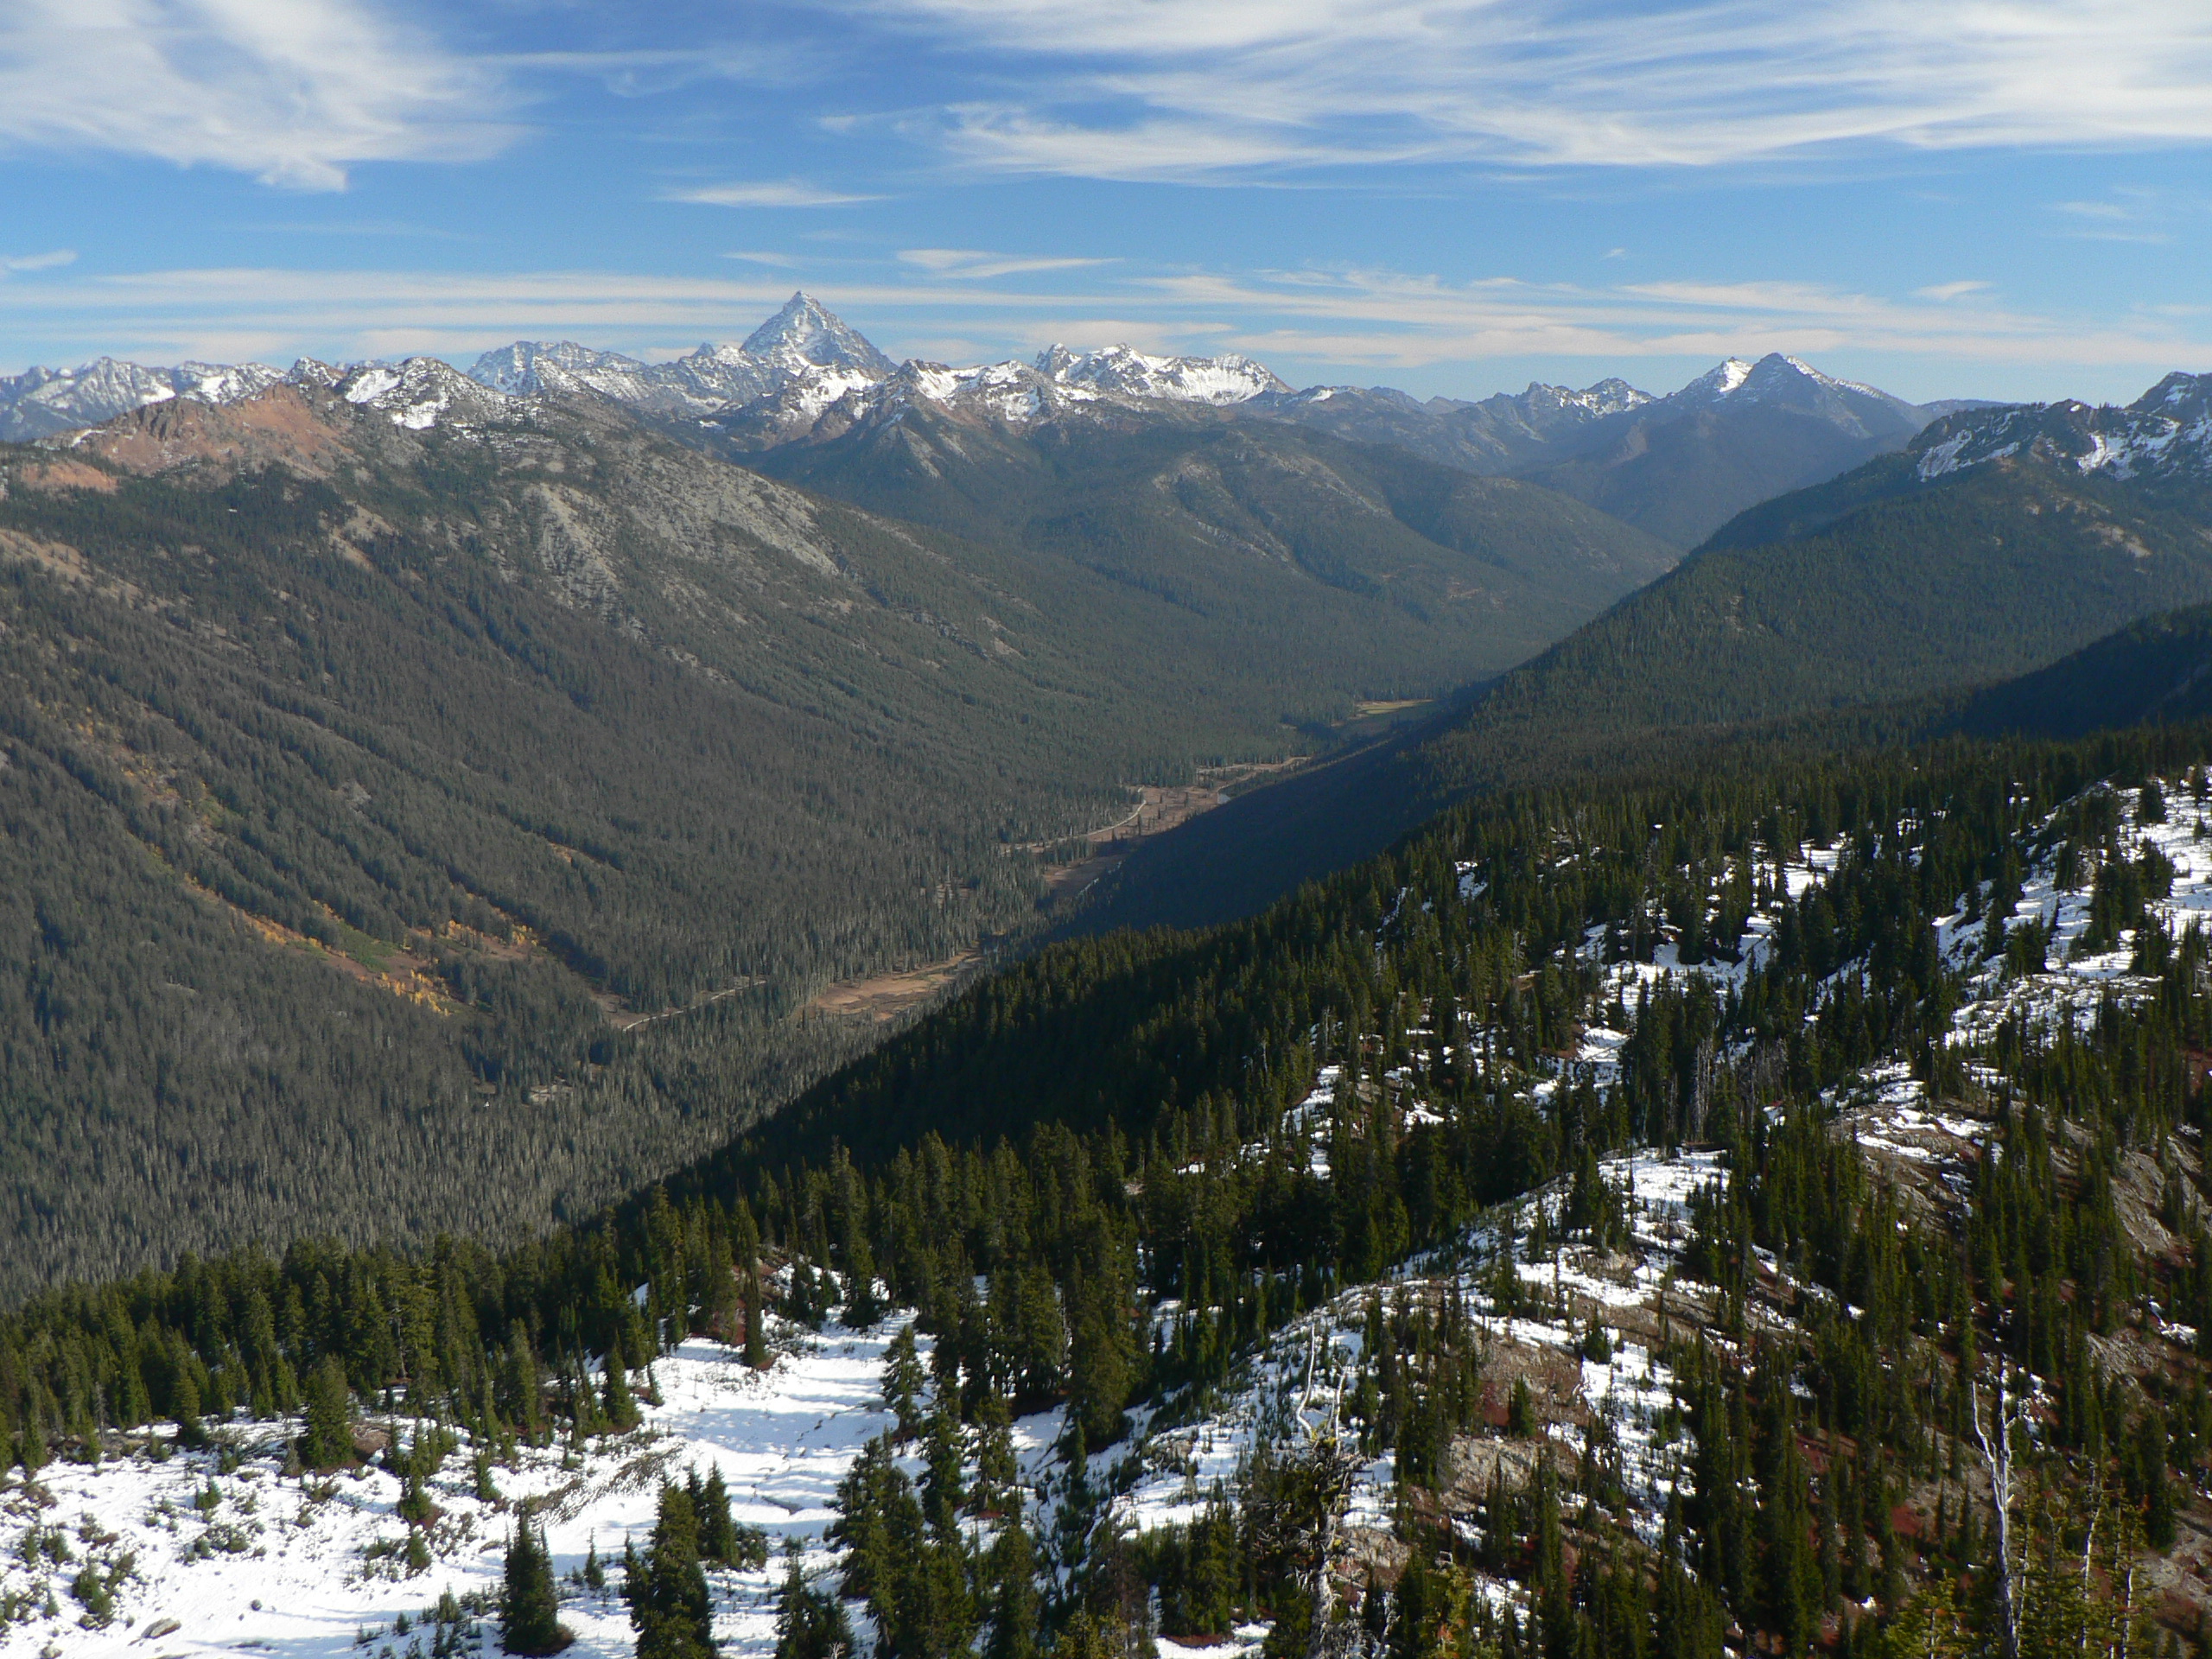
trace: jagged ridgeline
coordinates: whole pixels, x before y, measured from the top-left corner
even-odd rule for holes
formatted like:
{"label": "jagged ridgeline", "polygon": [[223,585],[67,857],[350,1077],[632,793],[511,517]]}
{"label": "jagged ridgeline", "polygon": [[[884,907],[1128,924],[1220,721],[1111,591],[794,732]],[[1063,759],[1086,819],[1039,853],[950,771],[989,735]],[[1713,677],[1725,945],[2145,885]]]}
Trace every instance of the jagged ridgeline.
{"label": "jagged ridgeline", "polygon": [[[1234,602],[1198,607],[1057,555],[968,543],[787,488],[668,441],[616,404],[584,395],[509,398],[422,359],[321,384],[311,374],[219,404],[177,398],[55,445],[0,452],[0,909],[10,943],[0,1003],[0,1296],[238,1241],[335,1227],[356,1242],[575,1216],[699,1154],[859,1044],[861,1033],[788,1020],[825,982],[942,961],[1035,924],[1042,872],[1028,849],[1123,817],[1128,783],[1187,783],[1199,763],[1272,760],[1363,696],[1437,693],[1465,671],[1518,658],[1638,579],[1639,566],[1516,574],[1501,613],[1477,556],[1427,542],[1426,602],[1382,580],[1336,580],[1217,550]],[[1512,486],[1516,546],[1540,535],[1543,505],[1649,552],[1640,537],[1563,499]]]}
{"label": "jagged ridgeline", "polygon": [[[882,1395],[899,1427],[851,1463],[837,1498],[842,1578],[787,1592],[792,1630],[831,1628],[822,1586],[839,1583],[893,1654],[1122,1652],[1144,1630],[1196,1640],[1261,1624],[1269,1653],[1717,1656],[1723,1651],[2147,1655],[2197,1637],[2211,1426],[2212,1248],[2202,1208],[2212,948],[2185,917],[2212,888],[2212,729],[2198,724],[2068,745],[1956,741],[1790,767],[1717,766],[1662,788],[1535,792],[1459,811],[1398,849],[1225,929],[1059,945],[971,990],[727,1151],[591,1224],[505,1253],[454,1241],[423,1255],[300,1244],[43,1296],[0,1322],[0,1432],[19,1463],[121,1456],[284,1417],[273,1458],[342,1463],[350,1401],[380,1400],[423,1419],[402,1472],[456,1508],[495,1488],[499,1460],[566,1435],[575,1455],[629,1421],[654,1360],[690,1332],[718,1334],[766,1363],[764,1337],[836,1316],[854,1333],[906,1306],[929,1347],[890,1346]],[[1028,1530],[1007,1470],[1007,1418],[1052,1409],[1062,1433]],[[925,1456],[918,1498],[897,1443],[911,1432]]]}

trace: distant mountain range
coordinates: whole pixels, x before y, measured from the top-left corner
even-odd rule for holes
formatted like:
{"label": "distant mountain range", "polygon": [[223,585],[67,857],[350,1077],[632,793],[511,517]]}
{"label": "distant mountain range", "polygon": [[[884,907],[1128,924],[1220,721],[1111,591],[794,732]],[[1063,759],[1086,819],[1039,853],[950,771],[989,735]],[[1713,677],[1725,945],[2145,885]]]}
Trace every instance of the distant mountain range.
{"label": "distant mountain range", "polygon": [[[507,353],[505,390],[431,358],[343,367],[307,361],[240,397],[216,370],[82,376],[36,406],[51,420],[69,391],[143,400],[105,423],[0,452],[0,1304],[36,1281],[245,1237],[537,1226],[564,1205],[582,1211],[712,1146],[862,1035],[847,1022],[794,1018],[828,982],[957,960],[1038,925],[1047,871],[1023,849],[1074,849],[1130,812],[1122,785],[1199,785],[1199,766],[1270,764],[1323,745],[1370,704],[1416,702],[1513,666],[1673,565],[1675,549],[1557,493],[1279,423],[1217,419],[1213,405],[1266,371],[1098,352],[1022,367],[1043,395],[1126,420],[1019,424],[953,413],[803,300],[766,332],[653,379],[658,409],[613,398],[582,378],[649,372],[554,348]],[[851,463],[842,500],[730,463],[681,398],[715,377],[772,389],[783,410],[853,385],[918,390],[906,421],[746,457]],[[974,441],[964,468],[913,467],[930,431]],[[905,496],[925,521],[889,519],[851,500],[868,488]]]}
{"label": "distant mountain range", "polygon": [[73,372],[36,369],[0,383],[0,439],[26,440],[92,423],[175,397],[221,404],[283,378],[335,388],[416,427],[454,411],[480,418],[490,406],[460,381],[511,399],[566,394],[604,397],[666,423],[673,434],[743,457],[796,445],[855,447],[918,410],[1007,432],[1081,424],[1126,430],[1162,421],[1260,420],[1309,427],[1348,442],[1389,446],[1464,472],[1526,478],[1579,499],[1679,547],[1693,545],[1743,509],[1785,491],[1819,482],[1904,444],[1934,420],[1976,404],[1958,400],[1923,406],[1826,374],[1795,357],[1728,359],[1673,394],[1657,397],[1612,378],[1580,389],[1541,384],[1476,402],[1414,398],[1392,389],[1324,385],[1295,391],[1265,365],[1243,356],[1155,356],[1120,345],[1082,352],[1055,344],[1033,359],[962,367],[918,360],[898,364],[812,297],[799,292],[741,344],[713,343],[658,365],[570,342],[518,341],[481,355],[464,376],[436,359],[339,369],[304,361],[288,372],[258,364],[151,369],[106,359]]}
{"label": "distant mountain range", "polygon": [[[1958,410],[1843,476],[1783,495],[1741,514],[1662,576],[1536,657],[1388,743],[1246,796],[1130,858],[1085,925],[1195,925],[1249,912],[1304,880],[1374,853],[1439,810],[1484,790],[1637,771],[1751,737],[1789,753],[1851,741],[1954,729],[2067,731],[2202,711],[2204,613],[2116,634],[2159,613],[2212,603],[2212,376],[2171,375],[2125,409],[2069,404]],[[1974,690],[2056,664],[2000,692]]]}

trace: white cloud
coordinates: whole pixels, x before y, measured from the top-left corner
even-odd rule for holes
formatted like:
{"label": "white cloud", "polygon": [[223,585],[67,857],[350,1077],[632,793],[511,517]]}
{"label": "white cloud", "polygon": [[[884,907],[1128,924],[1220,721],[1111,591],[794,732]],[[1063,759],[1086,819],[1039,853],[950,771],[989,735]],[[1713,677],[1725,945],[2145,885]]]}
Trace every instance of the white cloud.
{"label": "white cloud", "polygon": [[495,77],[357,0],[6,0],[0,3],[0,145],[123,154],[245,171],[270,182],[310,189],[342,188],[349,166],[375,160],[475,160],[501,149],[518,130],[498,119],[505,95]]}
{"label": "white cloud", "polygon": [[724,207],[791,208],[841,205],[881,200],[877,196],[842,193],[796,180],[737,181],[673,188],[664,194],[664,200]]}
{"label": "white cloud", "polygon": [[1617,165],[1717,164],[1872,145],[1932,148],[2200,143],[2212,139],[2212,9],[2127,0],[1974,0],[1948,8],[1911,0],[855,0],[874,14],[1018,63],[1043,90],[1037,97],[943,111],[938,135],[957,154],[988,168],[1122,178],[1184,179],[1245,170],[1408,161]]}
{"label": "white cloud", "polygon": [[1964,280],[1917,289],[1914,291],[1916,297],[1939,302],[1948,302],[1989,289],[1991,283],[1980,281]]}
{"label": "white cloud", "polygon": [[900,261],[941,276],[977,280],[987,280],[1009,275],[1068,270],[1116,263],[1101,258],[1010,255],[975,250],[923,248],[899,251],[897,257]]}
{"label": "white cloud", "polygon": [[2171,234],[2160,223],[2173,217],[2173,207],[2158,193],[2136,188],[2120,188],[2109,199],[2063,200],[2047,204],[2051,211],[2065,216],[2072,226],[2058,233],[2070,239],[2152,245],[2164,244]]}
{"label": "white cloud", "polygon": [[56,250],[37,254],[23,256],[0,256],[0,275],[54,269],[72,264],[77,257],[74,250]]}

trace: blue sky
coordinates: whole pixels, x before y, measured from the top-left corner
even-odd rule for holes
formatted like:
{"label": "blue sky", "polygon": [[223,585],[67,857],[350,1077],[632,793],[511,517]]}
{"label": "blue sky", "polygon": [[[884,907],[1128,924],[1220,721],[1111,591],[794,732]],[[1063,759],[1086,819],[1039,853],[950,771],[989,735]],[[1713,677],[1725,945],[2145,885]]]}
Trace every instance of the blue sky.
{"label": "blue sky", "polygon": [[0,372],[111,353],[150,361],[474,353],[512,338],[570,338],[653,358],[747,332],[797,286],[815,293],[893,353],[960,361],[1031,353],[1051,340],[1258,355],[1295,383],[1355,382],[1460,396],[1614,374],[1664,391],[1724,356],[1783,349],[1910,397],[2131,397],[2170,367],[2212,371],[2212,6],[2147,0],[855,0],[849,4],[597,4],[594,0],[0,0]]}

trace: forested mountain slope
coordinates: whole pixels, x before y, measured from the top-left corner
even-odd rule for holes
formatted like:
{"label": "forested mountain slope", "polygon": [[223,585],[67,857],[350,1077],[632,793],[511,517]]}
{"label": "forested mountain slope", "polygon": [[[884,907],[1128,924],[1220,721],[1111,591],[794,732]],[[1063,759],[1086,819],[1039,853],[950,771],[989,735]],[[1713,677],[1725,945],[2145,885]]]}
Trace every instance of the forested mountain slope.
{"label": "forested mountain slope", "polygon": [[2212,715],[2212,607],[2194,607],[2148,618],[2037,671],[1975,694],[1953,716],[1956,729],[1984,734],[2020,732],[2068,736],[2139,724],[2195,721]]}
{"label": "forested mountain slope", "polygon": [[[673,443],[599,398],[506,397],[425,359],[392,369],[315,372],[225,405],[174,399],[69,442],[0,454],[0,686],[5,689],[1,902],[13,913],[0,988],[3,1290],[243,1235],[533,1224],[619,1192],[720,1138],[851,1038],[785,1020],[827,979],[942,959],[1033,921],[1039,874],[1023,847],[1121,817],[1126,781],[1186,778],[1194,761],[1270,758],[1365,695],[1433,693],[1476,661],[1510,662],[1634,578],[1521,582],[1519,614],[1471,578],[1483,563],[1427,542],[1427,568],[1378,561],[1371,581],[1236,549],[1235,604],[1201,604],[1046,551],[958,540],[799,493]],[[615,1024],[710,1000],[700,1012],[622,1034]]]}
{"label": "forested mountain slope", "polygon": [[1535,457],[1515,473],[1574,496],[1680,545],[1693,546],[1756,504],[1847,473],[1874,456],[1901,448],[1927,424],[1930,413],[1873,388],[1837,380],[1793,358],[1773,353],[1755,364],[1732,359],[1675,394],[1611,416],[1557,447],[1566,453]]}
{"label": "forested mountain slope", "polygon": [[[1227,929],[1060,944],[967,994],[726,1152],[600,1222],[513,1250],[252,1252],[45,1298],[0,1322],[0,1428],[25,1472],[5,1495],[30,1540],[0,1571],[6,1616],[67,1656],[168,1605],[194,1620],[185,1637],[343,1643],[497,1571],[506,1491],[537,1501],[575,1621],[619,1645],[624,1589],[641,1659],[699,1640],[822,1659],[863,1632],[899,1654],[1143,1653],[1155,1636],[1232,1655],[1811,1654],[2159,1657],[2191,1641],[2212,1596],[2211,1239],[2205,1159],[2212,730],[2197,724],[2069,745],[1967,741],[1784,766],[1739,755],[1653,785],[1532,790],[1459,810],[1397,850]],[[343,1560],[352,1570],[323,1604],[233,1610],[246,1587]],[[768,1550],[736,1522],[804,1550],[770,1622]],[[439,1647],[474,1646],[466,1605],[435,1616]],[[634,1547],[601,1593],[591,1580],[615,1533]]]}
{"label": "forested mountain slope", "polygon": [[[1158,409],[1117,419],[1091,409],[1022,424],[919,400],[873,415],[827,442],[785,445],[747,457],[760,469],[878,512],[1035,555],[1053,556],[1220,621],[1261,627],[1286,644],[1350,627],[1370,658],[1370,696],[1415,696],[1499,671],[1669,567],[1674,556],[1663,543],[1556,493],[1504,480],[1483,480],[1403,454],[1268,423],[1224,423],[1206,411]],[[1331,625],[1345,593],[1373,601],[1376,620],[1355,608]],[[1423,626],[1383,633],[1382,618],[1419,618]]]}
{"label": "forested mountain slope", "polygon": [[1744,510],[1780,494],[1827,480],[1907,443],[1936,414],[1870,387],[1836,379],[1794,358],[1772,353],[1755,364],[1732,358],[1672,394],[1656,398],[1614,379],[1578,391],[1540,385],[1470,404],[1440,398],[1421,405],[1397,392],[1325,387],[1260,397],[1236,406],[1239,417],[1294,422],[1358,441],[1396,446],[1427,459],[1481,474],[1519,477],[1569,494],[1680,547],[1694,546]]}
{"label": "forested mountain slope", "polygon": [[[1466,791],[1600,769],[1643,766],[1670,748],[1707,744],[1751,726],[1795,721],[1804,741],[1828,715],[1967,688],[2031,671],[2146,614],[2212,598],[2212,524],[2186,445],[2164,447],[2160,473],[2088,466],[2072,451],[2019,442],[1970,467],[1945,463],[1975,431],[2018,422],[2017,410],[1951,416],[1900,454],[1749,512],[1667,575],[1428,727],[1401,734],[1388,749],[1247,798],[1130,859],[1091,924],[1206,921],[1246,911],[1330,866],[1305,849],[1322,847],[1333,862],[1373,851]],[[1837,729],[1857,733],[1866,722],[1853,714]],[[2158,408],[2167,408],[2173,382],[2158,388]]]}

